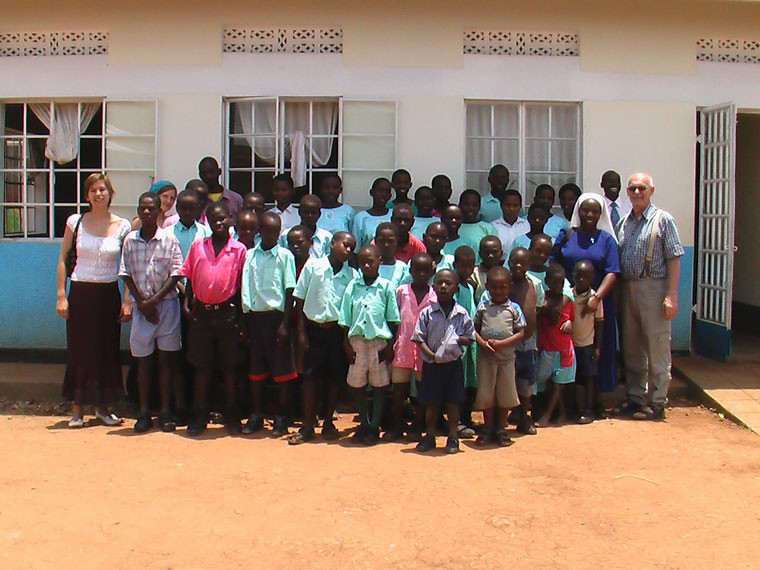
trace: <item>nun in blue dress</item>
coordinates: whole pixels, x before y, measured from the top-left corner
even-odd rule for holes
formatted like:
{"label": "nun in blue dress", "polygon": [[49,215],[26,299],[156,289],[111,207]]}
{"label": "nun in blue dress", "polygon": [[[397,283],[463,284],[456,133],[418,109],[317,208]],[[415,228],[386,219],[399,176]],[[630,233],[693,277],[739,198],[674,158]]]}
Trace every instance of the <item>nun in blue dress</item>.
{"label": "nun in blue dress", "polygon": [[600,298],[603,305],[604,316],[603,337],[595,387],[599,392],[613,392],[617,387],[616,371],[617,327],[615,315],[615,304],[614,293],[617,277],[620,272],[617,238],[605,202],[600,194],[584,192],[576,202],[570,223],[571,230],[562,230],[557,237],[554,250],[554,259],[564,266],[568,280],[573,283],[573,268],[578,261],[587,260],[593,264],[595,274],[592,286],[599,298],[589,298],[589,309],[594,311]]}

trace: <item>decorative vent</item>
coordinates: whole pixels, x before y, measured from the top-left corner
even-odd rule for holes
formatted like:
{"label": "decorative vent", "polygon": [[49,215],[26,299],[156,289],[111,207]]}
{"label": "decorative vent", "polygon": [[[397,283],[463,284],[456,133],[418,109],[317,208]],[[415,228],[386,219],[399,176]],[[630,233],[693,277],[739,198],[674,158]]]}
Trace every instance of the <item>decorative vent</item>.
{"label": "decorative vent", "polygon": [[463,49],[463,54],[504,55],[573,56],[579,56],[579,39],[577,33],[512,32],[504,31],[493,31],[471,30],[464,32]]}
{"label": "decorative vent", "polygon": [[290,28],[262,29],[236,28],[224,28],[223,52],[228,53],[314,53],[323,54],[343,52],[342,35],[342,28],[333,28],[319,29],[315,28],[301,29]]}
{"label": "decorative vent", "polygon": [[7,33],[0,33],[0,57],[47,56],[61,56],[104,55],[108,53],[108,46],[109,34],[105,32],[11,32]]}
{"label": "decorative vent", "polygon": [[738,63],[760,63],[760,41],[754,40],[714,39],[699,39],[697,42],[697,61],[723,62]]}

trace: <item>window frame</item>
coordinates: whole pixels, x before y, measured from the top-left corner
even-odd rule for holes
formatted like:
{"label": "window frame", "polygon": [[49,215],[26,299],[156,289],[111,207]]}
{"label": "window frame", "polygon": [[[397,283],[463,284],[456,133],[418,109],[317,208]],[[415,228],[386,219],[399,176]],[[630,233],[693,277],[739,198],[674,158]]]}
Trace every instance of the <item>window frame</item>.
{"label": "window frame", "polygon": [[[158,128],[159,115],[158,100],[154,98],[67,97],[69,98],[16,98],[0,99],[0,105],[23,104],[22,134],[18,136],[6,135],[2,124],[1,140],[22,138],[22,167],[18,169],[7,169],[0,165],[2,172],[19,172],[23,176],[21,202],[0,201],[3,217],[8,208],[21,208],[23,231],[16,235],[10,236],[0,235],[0,241],[60,242],[63,238],[55,236],[55,207],[73,207],[78,215],[88,207],[82,196],[82,173],[104,173],[110,177],[113,172],[152,172],[151,180],[155,181],[158,168],[159,133]],[[27,174],[30,170],[27,166],[27,139],[35,139],[46,140],[50,135],[28,134],[28,121],[29,105],[35,103],[48,103],[52,106],[57,103],[76,103],[78,107],[78,118],[81,117],[81,103],[100,103],[101,129],[100,135],[80,134],[78,139],[100,139],[100,168],[89,168],[81,166],[81,152],[78,152],[76,168],[66,169],[56,168],[55,162],[45,159],[49,162],[47,169],[31,169],[31,172],[47,172],[49,198],[47,202],[30,202],[27,198]],[[109,103],[144,103],[149,102],[154,103],[154,131],[152,135],[133,134],[119,135],[107,132]],[[154,137],[153,152],[154,169],[130,168],[108,168],[107,140],[112,137]],[[55,172],[75,173],[76,177],[76,202],[57,202],[55,194]],[[27,211],[31,207],[46,207],[48,218],[46,235],[32,236],[26,221]],[[111,207],[122,208],[135,208],[137,205],[118,202],[123,193],[118,192]]]}
{"label": "window frame", "polygon": [[[289,102],[307,103],[330,102],[338,102],[338,117],[335,137],[337,138],[337,168],[313,167],[310,152],[307,168],[307,189],[309,193],[314,193],[313,172],[336,172],[342,179],[345,172],[367,173],[384,172],[385,168],[357,167],[345,168],[344,163],[344,155],[345,137],[384,138],[392,139],[393,147],[393,168],[387,172],[388,178],[398,165],[398,103],[396,99],[371,98],[349,98],[341,96],[273,96],[232,96],[223,98],[223,114],[222,135],[224,139],[222,162],[222,182],[228,188],[230,183],[230,172],[272,172],[272,176],[291,170],[284,168],[285,163],[284,148],[285,144],[284,127],[286,118],[285,105]],[[275,155],[275,164],[271,167],[239,167],[233,168],[229,167],[231,139],[241,138],[247,135],[237,134],[233,135],[230,131],[231,113],[231,102],[253,102],[274,101],[277,109],[276,122],[278,131],[274,135],[277,139]],[[385,134],[352,132],[346,133],[344,126],[344,103],[370,103],[393,104],[394,126],[392,134]],[[357,207],[362,207],[366,204],[356,203],[345,199],[346,193],[344,187],[344,203]],[[255,178],[252,178],[251,189],[256,192]],[[268,201],[267,205],[274,204]],[[252,157],[252,163],[256,160]]]}
{"label": "window frame", "polygon": [[[306,186],[312,194],[314,171],[335,172],[342,177],[342,97],[317,96],[313,97],[305,96],[240,96],[240,97],[224,97],[223,135],[224,139],[222,163],[222,182],[225,187],[229,187],[230,177],[230,172],[249,172],[251,176],[251,191],[256,191],[255,172],[272,172],[272,176],[279,174],[292,172],[291,168],[285,168],[285,138],[286,104],[291,103],[309,103],[309,132],[305,138],[310,141],[313,137],[313,104],[323,102],[336,103],[338,107],[338,117],[335,134],[320,138],[337,138],[337,167],[314,167],[312,153],[307,152],[307,179]],[[231,140],[235,138],[246,138],[245,134],[234,134],[230,132],[230,122],[233,118],[231,112],[231,103],[246,102],[254,103],[252,116],[255,124],[255,103],[273,101],[276,106],[276,124],[274,136],[275,140],[275,153],[274,164],[270,167],[255,167],[255,156],[251,156],[252,162],[252,167],[230,167],[229,162],[231,150]],[[272,205],[273,201],[266,204]]]}
{"label": "window frame", "polygon": [[[583,188],[583,108],[582,101],[471,99],[465,97],[464,132],[465,145],[464,160],[464,173],[466,182],[470,173],[487,174],[488,170],[468,169],[468,140],[490,140],[490,166],[504,162],[494,158],[495,151],[494,142],[502,140],[516,140],[518,145],[519,163],[516,168],[517,177],[513,171],[514,165],[505,164],[510,170],[510,181],[508,188],[516,189],[521,193],[524,203],[532,200],[532,196],[527,196],[529,175],[545,175],[549,176],[566,175],[575,175],[575,184]],[[576,143],[575,156],[576,172],[553,170],[534,170],[526,171],[527,163],[526,153],[528,141],[572,141]],[[494,136],[494,108],[500,105],[518,106],[518,136]],[[551,116],[552,108],[557,106],[575,108],[576,138],[552,136],[551,130],[552,126]],[[474,136],[467,133],[467,108],[469,104],[489,105],[491,110],[489,136]],[[528,136],[526,126],[526,109],[530,106],[549,106],[549,136]],[[551,166],[551,143],[547,155],[547,162]],[[482,193],[487,192],[489,188],[474,188]]]}

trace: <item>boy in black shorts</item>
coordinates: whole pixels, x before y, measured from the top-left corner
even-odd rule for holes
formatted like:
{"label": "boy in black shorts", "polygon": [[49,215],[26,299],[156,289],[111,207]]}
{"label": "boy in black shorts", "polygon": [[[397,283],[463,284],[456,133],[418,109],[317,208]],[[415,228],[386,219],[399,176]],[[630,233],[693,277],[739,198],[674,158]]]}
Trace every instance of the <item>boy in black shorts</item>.
{"label": "boy in black shorts", "polygon": [[279,244],[281,224],[280,216],[268,210],[259,217],[261,242],[246,253],[241,284],[241,298],[250,350],[250,375],[253,406],[253,411],[243,430],[247,435],[263,428],[263,381],[271,376],[278,385],[279,401],[272,433],[276,436],[287,435],[292,381],[297,378],[290,338],[291,323],[292,295],[296,282],[296,268],[293,253]]}
{"label": "boy in black shorts", "polygon": [[470,346],[475,339],[475,329],[467,310],[456,302],[454,297],[459,287],[459,279],[455,271],[443,269],[435,275],[433,286],[439,302],[422,309],[412,340],[419,344],[424,360],[418,399],[426,408],[425,414],[427,433],[415,448],[423,453],[436,447],[435,437],[441,405],[445,404],[448,422],[448,437],[445,449],[447,453],[458,453],[459,441],[457,434],[461,404],[465,398],[463,365],[462,361],[463,347]]}
{"label": "boy in black shorts", "polygon": [[321,380],[325,386],[325,414],[321,432],[324,439],[331,440],[340,436],[333,419],[340,387],[346,376],[348,362],[343,349],[343,331],[338,325],[342,297],[349,283],[358,276],[358,272],[348,265],[348,260],[356,245],[356,240],[349,232],[339,231],[332,237],[329,256],[322,258],[310,258],[304,267],[298,280],[293,295],[295,299],[298,322],[298,334],[299,344],[304,354],[304,414],[302,428],[288,438],[288,443],[295,445],[309,441],[314,438],[318,384]]}

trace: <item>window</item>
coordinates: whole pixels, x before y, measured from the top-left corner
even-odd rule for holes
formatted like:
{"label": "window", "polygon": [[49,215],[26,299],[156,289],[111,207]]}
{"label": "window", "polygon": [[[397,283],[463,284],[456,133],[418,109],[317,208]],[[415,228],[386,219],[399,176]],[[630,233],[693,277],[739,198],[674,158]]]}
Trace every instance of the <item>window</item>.
{"label": "window", "polygon": [[580,179],[581,162],[580,157],[580,105],[575,103],[535,103],[467,101],[466,106],[466,183],[468,188],[474,188],[485,194],[489,192],[488,171],[492,165],[502,163],[510,170],[510,187],[520,191],[526,204],[532,202],[536,186],[545,183],[551,184],[555,189],[568,182],[577,183]]}
{"label": "window", "polygon": [[[0,169],[1,238],[62,237],[67,217],[72,213],[86,211],[87,205],[82,194],[82,183],[92,173],[105,171],[111,179],[116,190],[112,212],[130,219],[134,216],[137,196],[149,187],[155,176],[156,109],[154,101],[97,101],[0,103],[0,120],[3,124]],[[51,141],[51,120],[54,133]]]}
{"label": "window", "polygon": [[225,180],[230,188],[242,194],[253,191],[262,193],[268,203],[272,203],[272,179],[275,174],[288,173],[294,178],[298,196],[318,190],[321,179],[328,173],[337,173],[343,177],[344,189],[343,202],[360,207],[369,203],[368,190],[373,179],[382,176],[388,177],[395,168],[395,125],[396,107],[394,102],[344,100],[340,98],[316,98],[312,99],[271,97],[267,98],[235,98],[226,100],[226,117]]}

